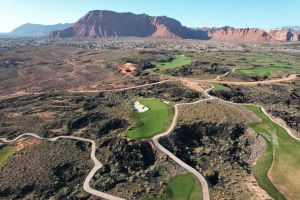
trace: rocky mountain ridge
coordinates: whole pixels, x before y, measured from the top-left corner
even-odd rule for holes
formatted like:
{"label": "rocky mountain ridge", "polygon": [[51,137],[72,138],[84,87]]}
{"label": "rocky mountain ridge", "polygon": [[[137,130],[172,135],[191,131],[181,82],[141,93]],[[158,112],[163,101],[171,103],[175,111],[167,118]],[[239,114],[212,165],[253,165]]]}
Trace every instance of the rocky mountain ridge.
{"label": "rocky mountain ridge", "polygon": [[[120,13],[112,11],[102,10],[94,10],[89,12],[75,23],[66,27],[53,29],[56,31],[42,32],[52,38],[84,37],[94,38],[97,37],[143,37],[166,39],[195,39],[204,40],[227,41],[261,42],[293,42],[300,41],[300,32],[295,29],[291,28],[273,29],[269,31],[256,28],[235,28],[228,26],[217,28],[200,28],[196,29],[183,26],[180,22],[175,19],[164,16],[150,16],[146,14]],[[34,31],[40,36],[41,32],[37,30]]]}

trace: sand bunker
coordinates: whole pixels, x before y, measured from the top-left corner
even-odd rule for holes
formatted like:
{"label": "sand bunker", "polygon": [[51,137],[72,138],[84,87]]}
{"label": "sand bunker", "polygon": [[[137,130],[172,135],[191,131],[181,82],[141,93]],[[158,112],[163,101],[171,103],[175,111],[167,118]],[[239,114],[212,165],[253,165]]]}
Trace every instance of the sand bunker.
{"label": "sand bunker", "polygon": [[140,102],[136,101],[135,103],[134,101],[134,108],[140,113],[141,113],[145,112],[149,110],[149,108],[144,105],[143,106]]}

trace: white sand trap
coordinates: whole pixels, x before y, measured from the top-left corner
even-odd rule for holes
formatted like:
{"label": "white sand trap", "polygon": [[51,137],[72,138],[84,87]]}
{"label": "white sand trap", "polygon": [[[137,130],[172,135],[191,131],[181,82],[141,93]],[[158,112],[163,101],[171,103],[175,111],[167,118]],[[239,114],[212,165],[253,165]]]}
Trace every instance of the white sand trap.
{"label": "white sand trap", "polygon": [[163,101],[163,103],[167,104],[171,104],[170,103],[169,101]]}
{"label": "white sand trap", "polygon": [[134,108],[140,113],[141,113],[145,112],[149,110],[149,108],[137,101],[135,102],[134,103]]}

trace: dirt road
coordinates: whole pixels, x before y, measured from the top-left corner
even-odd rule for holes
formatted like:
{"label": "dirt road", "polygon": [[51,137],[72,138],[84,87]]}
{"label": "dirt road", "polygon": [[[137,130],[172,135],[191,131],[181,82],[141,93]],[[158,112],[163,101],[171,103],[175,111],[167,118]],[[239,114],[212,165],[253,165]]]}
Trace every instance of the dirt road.
{"label": "dirt road", "polygon": [[133,86],[122,88],[113,89],[101,90],[84,90],[86,89],[82,90],[67,90],[68,92],[73,93],[91,93],[108,92],[113,92],[124,91],[128,90],[141,88],[146,87],[153,86],[161,84],[172,81],[170,80],[166,80],[162,81],[151,83],[141,85]]}
{"label": "dirt road", "polygon": [[298,74],[292,74],[288,76],[283,78],[270,80],[258,81],[251,82],[247,82],[229,81],[223,81],[215,79],[209,80],[190,80],[193,81],[199,82],[212,83],[217,83],[230,85],[247,86],[254,86],[260,84],[270,84],[282,82],[289,82],[297,79],[298,78]]}

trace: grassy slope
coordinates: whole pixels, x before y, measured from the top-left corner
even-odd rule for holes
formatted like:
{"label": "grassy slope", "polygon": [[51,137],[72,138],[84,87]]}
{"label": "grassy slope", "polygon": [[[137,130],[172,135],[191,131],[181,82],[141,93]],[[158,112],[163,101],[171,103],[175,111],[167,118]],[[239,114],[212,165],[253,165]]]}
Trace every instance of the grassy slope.
{"label": "grassy slope", "polygon": [[260,66],[262,67],[254,67],[242,69],[243,68],[237,69],[236,68],[235,73],[238,74],[247,74],[257,76],[269,76],[274,72],[287,72],[296,73],[300,73],[300,67],[296,67],[280,66],[274,66],[264,67]]}
{"label": "grassy slope", "polygon": [[192,60],[188,57],[187,57],[180,55],[176,55],[174,59],[170,62],[164,63],[158,63],[155,68],[156,69],[170,69],[180,67],[184,65],[191,64],[192,62]]}
{"label": "grassy slope", "polygon": [[209,83],[214,86],[213,91],[220,91],[225,90],[229,90],[231,89],[221,84],[217,83]]}
{"label": "grassy slope", "polygon": [[261,187],[268,192],[270,196],[274,197],[276,199],[300,199],[300,193],[299,195],[300,185],[299,181],[300,177],[300,143],[289,136],[287,132],[280,126],[270,121],[268,117],[263,114],[259,107],[253,106],[245,106],[252,111],[262,119],[262,122],[251,124],[251,127],[257,132],[263,136],[267,141],[268,146],[267,150],[263,155],[257,162],[256,166],[254,167],[253,171]]}
{"label": "grassy slope", "polygon": [[138,100],[142,104],[148,107],[149,109],[150,110],[143,113],[139,113],[135,111],[133,113],[133,117],[136,121],[137,122],[137,126],[127,132],[126,135],[131,138],[150,138],[156,135],[157,134],[164,132],[169,126],[173,117],[174,111],[173,107],[171,105],[163,103],[161,100],[153,98],[142,98]]}
{"label": "grassy slope", "polygon": [[0,167],[3,163],[4,165],[4,163],[14,152],[14,148],[10,146],[7,146],[1,149],[0,150]]}
{"label": "grassy slope", "polygon": [[203,199],[201,185],[197,179],[193,174],[189,173],[185,174],[179,175],[169,180],[167,184],[167,190],[163,197],[158,200],[196,200]]}
{"label": "grassy slope", "polygon": [[[262,56],[258,56],[248,61],[254,65],[266,65],[264,66],[257,66],[248,68],[244,68],[236,69],[235,73],[240,75],[245,74],[256,76],[269,76],[274,72],[285,72],[296,73],[300,73],[300,66],[296,63],[300,61],[294,59],[283,57],[274,57]],[[288,63],[291,65],[286,65]]]}
{"label": "grassy slope", "polygon": [[283,61],[292,62],[296,62],[300,61],[299,59],[292,58],[286,57],[278,57],[262,56],[258,56],[254,58],[253,59],[254,62],[259,61]]}

